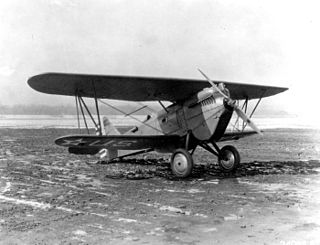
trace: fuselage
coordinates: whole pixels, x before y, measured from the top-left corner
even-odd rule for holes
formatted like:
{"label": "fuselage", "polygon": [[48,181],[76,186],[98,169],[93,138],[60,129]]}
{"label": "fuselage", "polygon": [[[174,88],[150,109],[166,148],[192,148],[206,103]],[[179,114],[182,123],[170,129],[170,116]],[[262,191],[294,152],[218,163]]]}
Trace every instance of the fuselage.
{"label": "fuselage", "polygon": [[148,119],[142,124],[127,133],[127,134],[142,135],[169,135],[173,134],[181,136],[184,136],[191,131],[193,136],[199,141],[210,140],[210,139],[217,140],[222,136],[232,116],[232,112],[225,103],[221,94],[217,92],[212,88],[206,88],[192,96],[187,100],[174,103],[155,114],[148,116]]}

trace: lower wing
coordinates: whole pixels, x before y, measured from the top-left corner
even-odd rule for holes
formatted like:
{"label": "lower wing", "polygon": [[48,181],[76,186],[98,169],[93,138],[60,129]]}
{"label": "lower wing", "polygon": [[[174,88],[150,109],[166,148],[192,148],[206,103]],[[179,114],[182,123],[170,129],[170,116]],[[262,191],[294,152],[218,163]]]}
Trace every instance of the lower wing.
{"label": "lower wing", "polygon": [[219,139],[219,142],[224,141],[237,140],[241,138],[247,137],[258,133],[254,131],[240,131],[238,132],[225,132],[223,136]]}
{"label": "lower wing", "polygon": [[106,149],[128,150],[151,149],[175,148],[178,147],[181,138],[177,135],[143,135],[139,136],[135,135],[114,135],[100,136],[78,135],[69,135],[71,136],[66,136],[56,139],[55,142],[58,145],[71,148],[101,149],[105,148]]}

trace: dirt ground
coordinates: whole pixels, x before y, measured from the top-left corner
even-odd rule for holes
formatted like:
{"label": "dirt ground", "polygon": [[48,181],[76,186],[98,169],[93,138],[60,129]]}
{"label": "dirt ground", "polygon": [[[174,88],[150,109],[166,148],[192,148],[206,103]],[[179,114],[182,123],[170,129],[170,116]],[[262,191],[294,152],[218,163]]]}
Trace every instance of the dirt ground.
{"label": "dirt ground", "polygon": [[183,180],[175,178],[170,172],[168,155],[146,154],[137,159],[105,165],[98,163],[96,157],[69,155],[66,149],[53,144],[54,138],[76,131],[64,129],[0,129],[0,244],[287,244],[320,244],[320,131],[308,129],[280,129],[266,131],[263,137],[257,136],[229,143],[237,147],[242,157],[242,164],[236,174],[221,173],[217,167],[215,157],[200,149],[196,150],[194,157],[197,164],[190,178]]}

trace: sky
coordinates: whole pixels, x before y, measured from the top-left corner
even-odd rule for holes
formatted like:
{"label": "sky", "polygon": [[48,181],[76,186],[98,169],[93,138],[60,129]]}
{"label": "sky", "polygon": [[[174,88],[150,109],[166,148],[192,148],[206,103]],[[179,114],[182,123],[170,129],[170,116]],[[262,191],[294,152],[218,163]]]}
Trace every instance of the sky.
{"label": "sky", "polygon": [[45,95],[32,90],[27,84],[27,78],[37,74],[47,72],[86,73],[99,74],[152,76],[203,79],[197,68],[201,68],[212,79],[266,85],[289,87],[289,91],[264,100],[263,104],[288,111],[297,115],[320,120],[317,111],[320,77],[319,61],[320,57],[320,18],[318,1],[276,0],[263,1],[259,0],[160,0],[86,0],[1,0],[0,5],[0,104],[5,105],[28,104],[44,104],[49,105],[72,104],[75,98],[67,98],[60,96]]}

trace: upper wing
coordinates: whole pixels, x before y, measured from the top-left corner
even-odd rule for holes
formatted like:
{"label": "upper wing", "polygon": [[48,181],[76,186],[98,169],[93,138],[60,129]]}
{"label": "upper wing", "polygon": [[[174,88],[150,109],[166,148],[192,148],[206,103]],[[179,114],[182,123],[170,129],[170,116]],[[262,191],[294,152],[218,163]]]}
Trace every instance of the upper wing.
{"label": "upper wing", "polygon": [[73,135],[69,136],[66,136],[56,139],[55,142],[57,145],[74,148],[91,148],[100,149],[104,148],[108,149],[129,150],[137,150],[141,149],[154,148],[152,149],[167,147],[171,146],[176,147],[179,143],[180,137],[176,135],[164,135],[152,136],[154,135],[147,136],[125,135],[92,136],[87,135]]}
{"label": "upper wing", "polygon": [[[94,97],[96,92],[97,98],[137,101],[156,101],[160,100],[171,101],[176,101],[183,100],[206,87],[210,86],[207,81],[203,80],[180,79],[172,78],[135,77],[131,76],[118,76],[96,75],[70,74],[58,73],[46,73],[31,77],[27,83],[34,89],[40,92],[52,94],[67,95],[73,96],[77,95],[85,97]],[[243,99],[252,99],[271,96],[286,90],[288,88],[236,83],[217,81],[213,82],[218,83],[223,82],[229,90],[232,98],[236,100]]]}

